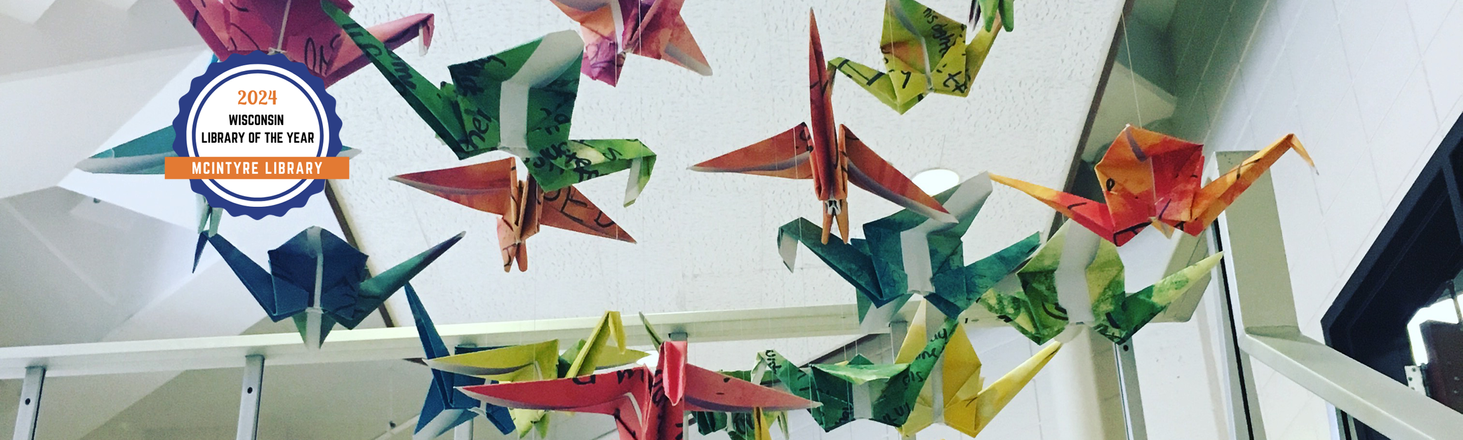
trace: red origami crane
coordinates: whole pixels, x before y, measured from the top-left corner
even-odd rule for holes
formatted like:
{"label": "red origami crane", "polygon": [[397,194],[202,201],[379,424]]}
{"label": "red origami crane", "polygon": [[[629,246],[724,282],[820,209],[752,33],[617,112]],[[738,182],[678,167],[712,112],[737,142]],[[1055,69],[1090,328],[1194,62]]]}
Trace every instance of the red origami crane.
{"label": "red origami crane", "polygon": [[[320,0],[174,0],[216,56],[222,61],[232,54],[245,54],[256,51],[285,54],[288,59],[305,64],[311,73],[323,79],[324,85],[328,86],[367,65],[369,61],[339,26],[323,12]],[[416,14],[369,28],[369,32],[391,48],[395,48],[421,34],[424,45],[429,46],[433,30],[433,14]],[[348,13],[353,7],[348,0],[326,0]]]}
{"label": "red origami crane", "polygon": [[581,70],[584,75],[612,86],[616,85],[627,53],[668,61],[703,75],[711,75],[710,66],[680,15],[684,0],[550,0],[571,18],[582,25],[581,34],[586,43]]}
{"label": "red origami crane", "polygon": [[783,391],[764,387],[686,363],[686,341],[666,341],[661,346],[659,360],[654,369],[643,365],[576,378],[458,387],[467,395],[492,404],[512,408],[565,411],[602,414],[613,416],[622,440],[674,440],[683,438],[684,411],[749,412],[759,409],[765,411],[787,411],[814,407],[818,404]]}
{"label": "red origami crane", "polygon": [[544,192],[531,175],[526,181],[518,181],[515,158],[509,158],[496,161],[453,168],[398,175],[391,179],[471,208],[500,215],[498,234],[505,272],[510,271],[515,259],[520,271],[527,270],[526,240],[537,233],[542,225],[634,243],[634,239],[576,189],[570,186],[554,191]]}
{"label": "red origami crane", "polygon": [[809,78],[810,82],[811,127],[806,122],[773,137],[691,167],[694,171],[713,172],[733,172],[796,179],[813,179],[818,197],[824,203],[822,243],[827,243],[832,222],[836,218],[843,241],[848,241],[847,187],[848,182],[928,218],[953,224],[957,220],[937,201],[919,188],[904,175],[876,154],[845,126],[838,124],[836,132],[831,102],[833,78],[824,59],[816,20],[810,10]]}
{"label": "red origami crane", "polygon": [[1294,134],[1288,134],[1252,156],[1214,181],[1201,186],[1204,160],[1201,145],[1128,125],[1119,135],[1095,167],[1106,204],[1015,179],[991,174],[991,179],[1022,191],[1045,203],[1079,224],[1118,246],[1125,244],[1151,224],[1168,234],[1174,228],[1197,237],[1227,207],[1287,151],[1293,149],[1314,169],[1314,163]]}

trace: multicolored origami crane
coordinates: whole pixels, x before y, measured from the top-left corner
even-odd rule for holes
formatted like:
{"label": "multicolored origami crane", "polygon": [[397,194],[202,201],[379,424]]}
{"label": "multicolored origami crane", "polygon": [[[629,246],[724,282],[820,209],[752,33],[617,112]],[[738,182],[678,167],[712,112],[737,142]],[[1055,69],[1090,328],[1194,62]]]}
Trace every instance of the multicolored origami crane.
{"label": "multicolored origami crane", "polygon": [[518,408],[603,414],[613,416],[622,440],[671,440],[683,438],[684,411],[748,412],[804,409],[818,406],[814,402],[783,392],[724,375],[687,363],[685,341],[664,341],[655,368],[639,365],[631,368],[595,374],[587,377],[474,386],[460,388],[464,393],[492,404]]}
{"label": "multicolored origami crane", "polygon": [[[904,436],[911,436],[934,423],[940,423],[973,437],[979,434],[983,429],[1035,376],[1061,348],[1061,342],[1052,342],[1020,365],[988,385],[984,385],[981,375],[981,362],[961,325],[956,325],[942,359],[931,374],[939,377],[940,390],[934,390],[935,381],[930,381],[922,388],[911,413],[899,430]],[[895,359],[896,363],[913,362],[921,352],[918,342],[926,338],[927,319],[922,305],[908,327],[906,337]]]}
{"label": "multicolored origami crane", "polygon": [[[461,393],[456,387],[486,384],[484,379],[433,369],[432,374],[433,378],[413,435],[413,440],[431,440],[480,415],[486,417],[504,435],[514,432],[515,425],[507,408],[484,404]],[[405,291],[423,347],[426,360],[451,356],[420,299],[410,284],[405,284]],[[462,354],[484,350],[484,348],[458,346],[457,353]]]}
{"label": "multicolored origami crane", "polygon": [[[596,369],[617,367],[632,363],[649,355],[647,353],[626,348],[625,337],[619,312],[610,311],[603,316],[587,340],[582,340],[561,355],[558,351],[558,340],[553,340],[532,344],[496,348],[426,360],[427,365],[437,370],[502,382],[528,382],[562,378],[572,379],[590,377]],[[513,409],[509,411],[520,437],[534,430],[542,439],[547,434],[549,419],[545,411],[538,409]]]}
{"label": "multicolored origami crane", "polygon": [[527,271],[526,240],[537,233],[541,225],[634,243],[634,239],[574,187],[569,186],[553,191],[545,192],[531,175],[524,181],[517,180],[516,159],[509,158],[497,161],[446,169],[398,175],[391,179],[471,208],[500,215],[498,234],[505,272],[510,271],[515,258],[520,271]]}
{"label": "multicolored origami crane", "polygon": [[[178,156],[172,145],[176,134],[171,126],[153,132],[92,156],[79,162],[75,167],[82,171],[97,174],[164,175],[164,163],[166,158]],[[203,196],[197,196],[199,211],[198,239],[195,248],[193,266],[195,271],[208,238],[217,234],[219,224],[224,210],[211,207]],[[343,146],[339,156],[346,157],[353,157],[361,151]]]}
{"label": "multicolored origami crane", "polygon": [[633,203],[649,179],[656,155],[639,140],[624,139],[570,140],[570,126],[578,85],[583,41],[570,30],[552,33],[532,42],[478,60],[448,66],[454,82],[435,86],[339,9],[325,2],[325,10],[366,53],[369,58],[399,93],[459,158],[463,159],[496,150],[502,150],[521,158],[544,191],[551,192],[600,176],[628,169],[632,175],[627,188],[625,206]]}
{"label": "multicolored origami crane", "polygon": [[1222,253],[1216,253],[1137,292],[1129,293],[1125,290],[1124,267],[1115,245],[1084,229],[1069,230],[1069,222],[1061,227],[1014,276],[1017,282],[1001,283],[978,300],[985,308],[1016,328],[1034,342],[1042,344],[1061,333],[1070,324],[1087,324],[1096,332],[1117,343],[1124,343],[1136,332],[1185,295],[1202,295],[1204,290],[1197,282],[1206,276],[1222,257]]}
{"label": "multicolored origami crane", "polygon": [[798,219],[781,226],[778,239],[780,251],[789,270],[793,269],[799,241],[856,288],[860,320],[866,327],[882,328],[915,292],[948,315],[957,316],[977,298],[1019,267],[1040,245],[1039,234],[1034,234],[969,265],[965,265],[962,238],[992,191],[990,179],[983,173],[935,196],[957,219],[958,223],[944,223],[929,219],[914,211],[904,210],[882,219],[863,225],[865,239],[854,239],[848,244],[838,242],[820,243],[816,237],[827,232],[805,219]]}
{"label": "multicolored origami crane", "polygon": [[1152,224],[1166,234],[1176,229],[1197,237],[1227,207],[1287,151],[1293,149],[1314,169],[1314,163],[1294,134],[1288,134],[1206,185],[1201,186],[1204,160],[1203,146],[1129,125],[1119,134],[1095,168],[1106,204],[1011,178],[993,175],[991,179],[1027,193],[1112,243],[1121,246]]}
{"label": "multicolored origami crane", "polygon": [[680,15],[684,0],[550,0],[553,4],[575,21],[581,24],[581,35],[585,42],[582,69],[584,75],[612,86],[616,86],[627,54],[631,53],[649,58],[667,61],[705,76],[711,75],[711,68]]}
{"label": "multicolored origami crane", "polygon": [[[218,59],[223,60],[234,54],[245,54],[257,51],[285,54],[288,59],[305,64],[310,72],[323,80],[327,87],[369,63],[360,47],[348,40],[322,9],[322,1],[303,0],[282,2],[278,0],[174,0]],[[368,31],[377,39],[385,41],[388,47],[395,48],[421,35],[423,47],[430,46],[434,25],[434,16],[430,14],[416,14],[371,27]],[[333,8],[347,13],[354,7],[348,0],[322,0]]]}
{"label": "multicolored origami crane", "polygon": [[337,323],[352,330],[390,296],[466,235],[461,233],[373,277],[369,276],[366,266],[367,256],[327,230],[311,226],[269,253],[270,271],[266,271],[220,235],[210,236],[209,241],[274,322],[292,317],[307,346],[317,350],[330,331]]}
{"label": "multicolored origami crane", "polygon": [[914,0],[887,0],[880,44],[887,73],[841,57],[833,59],[828,63],[890,107],[902,114],[924,99],[930,92],[963,97],[968,96],[972,84],[1002,27],[1007,31],[1013,31],[1011,0],[983,0],[979,9],[985,12],[985,26],[969,44],[965,43],[967,25],[938,13]]}
{"label": "multicolored origami crane", "polygon": [[827,243],[832,223],[836,217],[842,239],[848,241],[847,184],[851,182],[868,191],[926,217],[949,223],[957,221],[941,205],[870,149],[844,125],[838,125],[836,133],[831,103],[833,78],[824,61],[816,19],[810,10],[809,72],[810,81],[811,128],[806,122],[771,138],[693,166],[691,170],[707,172],[731,172],[796,179],[813,179],[819,199],[824,205],[822,242]]}

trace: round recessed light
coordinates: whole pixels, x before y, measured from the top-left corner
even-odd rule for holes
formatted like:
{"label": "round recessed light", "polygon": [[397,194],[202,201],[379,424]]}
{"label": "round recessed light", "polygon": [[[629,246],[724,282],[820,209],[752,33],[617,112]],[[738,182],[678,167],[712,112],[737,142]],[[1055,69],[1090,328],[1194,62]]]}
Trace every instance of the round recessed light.
{"label": "round recessed light", "polygon": [[922,190],[931,195],[939,193],[949,189],[959,184],[959,175],[955,172],[951,170],[942,168],[932,168],[920,172],[914,175],[911,180]]}

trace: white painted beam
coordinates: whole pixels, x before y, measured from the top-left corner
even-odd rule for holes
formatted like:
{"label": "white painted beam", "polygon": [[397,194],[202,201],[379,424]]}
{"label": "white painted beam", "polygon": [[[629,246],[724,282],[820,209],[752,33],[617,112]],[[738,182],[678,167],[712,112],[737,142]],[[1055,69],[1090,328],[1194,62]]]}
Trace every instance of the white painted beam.
{"label": "white painted beam", "polygon": [[[411,358],[423,355],[416,330],[410,327],[334,331],[321,349],[313,351],[306,348],[298,334],[291,333],[0,348],[0,379],[21,378],[28,366],[46,366],[49,374],[57,377],[242,367],[247,355],[263,355],[274,365],[290,365],[347,362]],[[707,342],[860,334],[855,306],[850,304],[806,307],[646,314],[648,319],[666,333],[684,332],[698,341]],[[448,347],[468,343],[480,346],[507,345],[529,340],[580,338],[597,324],[597,317],[529,321],[444,325],[437,327]],[[630,344],[649,345],[649,337],[640,332],[630,332]]]}
{"label": "white painted beam", "polygon": [[241,396],[240,409],[236,436],[237,440],[255,440],[257,436],[260,407],[262,396],[262,383],[265,359],[259,355],[250,355],[245,358],[245,366],[241,389]]}

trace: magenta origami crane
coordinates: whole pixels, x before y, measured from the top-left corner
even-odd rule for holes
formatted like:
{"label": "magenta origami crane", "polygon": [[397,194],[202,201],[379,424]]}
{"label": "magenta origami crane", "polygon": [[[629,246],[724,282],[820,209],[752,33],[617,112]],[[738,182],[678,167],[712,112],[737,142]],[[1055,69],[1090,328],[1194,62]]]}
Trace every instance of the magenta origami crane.
{"label": "magenta origami crane", "polygon": [[586,41],[581,70],[584,75],[612,86],[616,85],[627,53],[668,61],[703,75],[710,75],[712,70],[680,15],[684,0],[550,0],[571,18],[582,25],[581,36]]}
{"label": "magenta origami crane", "polygon": [[[367,65],[369,61],[339,26],[324,13],[319,0],[174,0],[216,56],[222,61],[232,54],[245,54],[257,51],[285,54],[288,59],[305,64],[311,73],[321,78],[326,87]],[[434,23],[432,14],[416,14],[367,28],[389,48],[395,48],[420,35],[425,46],[430,46]],[[354,7],[348,0],[325,0],[348,12]]]}

